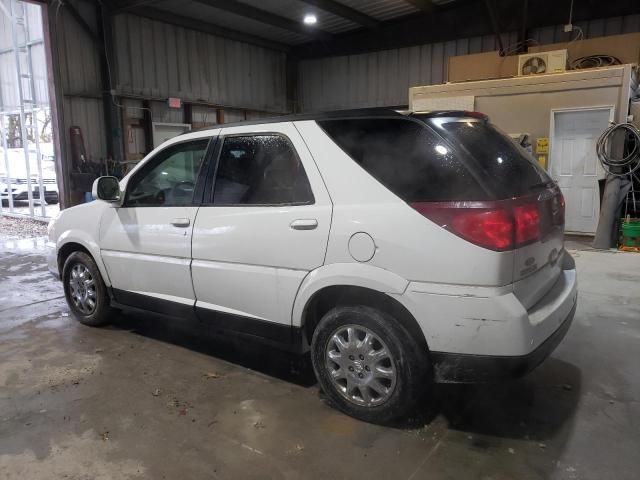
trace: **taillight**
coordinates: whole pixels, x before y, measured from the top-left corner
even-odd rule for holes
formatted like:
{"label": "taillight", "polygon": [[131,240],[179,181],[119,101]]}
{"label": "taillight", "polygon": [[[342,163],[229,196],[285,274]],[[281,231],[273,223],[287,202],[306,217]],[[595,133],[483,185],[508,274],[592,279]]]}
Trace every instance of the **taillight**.
{"label": "taillight", "polygon": [[465,211],[461,211],[454,215],[451,222],[450,230],[477,245],[496,250],[507,250],[512,246],[513,240],[513,223],[510,214],[504,210],[496,210],[476,211],[470,209]]}
{"label": "taillight", "polygon": [[497,251],[507,251],[540,240],[543,233],[540,206],[537,200],[527,199],[510,199],[497,201],[479,202],[419,202],[411,204],[413,208],[429,219],[460,237],[482,247]]}
{"label": "taillight", "polygon": [[517,247],[539,240],[541,231],[540,226],[540,214],[537,204],[533,203],[514,207],[515,237]]}

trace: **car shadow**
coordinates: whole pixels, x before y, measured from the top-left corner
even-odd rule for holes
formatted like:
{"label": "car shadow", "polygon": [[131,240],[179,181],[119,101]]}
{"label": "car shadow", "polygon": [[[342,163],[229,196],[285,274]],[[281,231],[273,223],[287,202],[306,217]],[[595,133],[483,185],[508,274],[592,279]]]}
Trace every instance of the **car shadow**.
{"label": "car shadow", "polygon": [[434,386],[433,401],[423,405],[415,415],[395,425],[399,428],[418,428],[427,425],[440,415],[446,419],[449,428],[472,434],[486,435],[504,438],[529,440],[543,442],[555,437],[573,418],[581,396],[581,372],[576,366],[551,356],[534,371],[522,378],[483,384],[438,384]]}
{"label": "car shadow", "polygon": [[[504,438],[529,440],[541,442],[556,437],[558,432],[572,419],[580,398],[581,390],[581,371],[575,366],[552,356],[533,372],[520,379],[483,384],[434,384],[430,400],[422,403],[413,415],[387,426],[405,430],[423,428],[439,416],[445,417],[449,429],[479,435],[475,441],[482,442],[481,436],[486,435]],[[178,320],[151,313],[134,311],[119,315],[114,320],[112,327],[130,331],[135,334],[173,344],[260,372],[273,377],[305,387],[312,387],[316,382],[309,355],[300,355],[280,350],[252,339],[214,331],[199,321],[184,319]]]}
{"label": "car shadow", "polygon": [[136,311],[128,311],[118,315],[113,319],[112,327],[130,331],[135,334],[176,345],[263,373],[279,379],[306,387],[310,387],[316,383],[309,355],[299,355],[279,349],[247,336],[240,336],[215,330],[201,321],[193,319],[176,319],[148,312]]}

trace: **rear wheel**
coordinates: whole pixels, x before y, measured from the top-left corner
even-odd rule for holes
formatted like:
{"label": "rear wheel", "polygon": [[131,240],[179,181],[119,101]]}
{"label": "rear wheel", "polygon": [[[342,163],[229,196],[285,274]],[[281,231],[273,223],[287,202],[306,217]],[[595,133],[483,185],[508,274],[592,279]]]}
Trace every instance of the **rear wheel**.
{"label": "rear wheel", "polygon": [[423,397],[431,382],[427,352],[413,339],[402,325],[389,314],[367,306],[341,306],[330,310],[320,321],[314,333],[312,343],[312,361],[317,378],[330,403],[340,410],[361,420],[377,423],[385,423],[407,415]]}
{"label": "rear wheel", "polygon": [[102,326],[109,323],[113,311],[109,305],[110,301],[107,290],[95,261],[87,253],[78,251],[72,253],[65,262],[62,276],[66,300],[74,317],[82,323],[91,326]]}

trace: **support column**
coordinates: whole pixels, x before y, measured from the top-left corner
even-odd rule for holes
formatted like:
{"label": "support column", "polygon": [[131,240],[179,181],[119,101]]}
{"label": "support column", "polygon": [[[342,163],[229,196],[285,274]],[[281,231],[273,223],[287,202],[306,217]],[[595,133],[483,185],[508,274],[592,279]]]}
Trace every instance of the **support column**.
{"label": "support column", "polygon": [[118,162],[123,160],[123,141],[121,127],[119,103],[115,95],[117,80],[114,43],[113,42],[112,20],[111,11],[104,2],[100,2],[96,8],[100,54],[101,74],[101,79],[103,94],[103,105],[105,121],[107,155]]}

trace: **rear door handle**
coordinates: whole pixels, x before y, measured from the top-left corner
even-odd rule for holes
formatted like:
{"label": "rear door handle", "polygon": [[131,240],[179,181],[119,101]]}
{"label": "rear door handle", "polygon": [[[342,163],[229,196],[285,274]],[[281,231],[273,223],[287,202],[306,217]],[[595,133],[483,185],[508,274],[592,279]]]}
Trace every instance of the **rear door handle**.
{"label": "rear door handle", "polygon": [[296,230],[311,230],[316,229],[318,225],[318,221],[315,219],[298,219],[291,222],[290,228]]}
{"label": "rear door handle", "polygon": [[170,223],[174,226],[177,227],[188,227],[190,224],[190,219],[188,218],[173,218]]}

